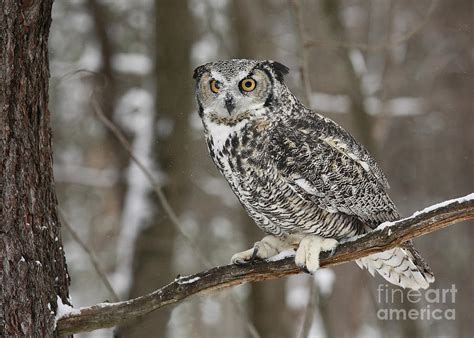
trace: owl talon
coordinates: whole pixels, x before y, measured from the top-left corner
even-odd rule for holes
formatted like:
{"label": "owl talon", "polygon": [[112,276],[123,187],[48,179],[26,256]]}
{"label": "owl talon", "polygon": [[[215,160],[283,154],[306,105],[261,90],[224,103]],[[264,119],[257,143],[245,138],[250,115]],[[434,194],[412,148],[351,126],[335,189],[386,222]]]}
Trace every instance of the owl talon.
{"label": "owl talon", "polygon": [[231,259],[231,264],[240,265],[244,265],[249,263],[253,255],[254,250],[253,248],[251,249],[245,250],[245,251],[234,254]]}
{"label": "owl talon", "polygon": [[317,271],[320,267],[319,260],[319,256],[321,251],[327,251],[334,250],[339,242],[333,239],[327,239],[319,236],[311,235],[307,235],[302,239],[296,252],[295,259],[296,265],[303,269],[307,269],[308,273],[313,273]]}
{"label": "owl talon", "polygon": [[250,259],[250,263],[251,261],[252,263],[256,260],[258,259],[257,253],[258,255],[258,247],[256,244],[253,249],[253,251],[252,255]]}
{"label": "owl talon", "polygon": [[250,263],[249,261],[239,260],[232,263],[235,265],[242,266],[246,265]]}
{"label": "owl talon", "polygon": [[255,243],[253,248],[247,250],[239,253],[234,254],[231,259],[231,263],[240,265],[244,264],[251,263],[257,260],[264,260],[272,257],[280,253],[280,252],[289,250],[294,248],[294,245],[283,238],[278,237],[271,235],[267,235],[262,240]]}

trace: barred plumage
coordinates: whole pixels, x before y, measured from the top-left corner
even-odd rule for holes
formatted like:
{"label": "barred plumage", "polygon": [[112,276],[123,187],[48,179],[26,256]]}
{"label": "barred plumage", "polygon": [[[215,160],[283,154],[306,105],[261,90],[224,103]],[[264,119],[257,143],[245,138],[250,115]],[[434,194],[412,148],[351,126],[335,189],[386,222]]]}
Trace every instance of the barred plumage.
{"label": "barred plumage", "polygon": [[[285,85],[282,79],[289,69],[274,61],[229,60],[203,65],[195,70],[197,100],[211,157],[248,213],[263,231],[271,235],[256,243],[258,257],[265,258],[288,247],[297,248],[296,261],[304,265],[318,267],[320,262],[307,262],[312,255],[304,252],[316,247],[317,256],[322,247],[330,248],[335,243],[324,239],[344,240],[363,233],[383,222],[400,218],[396,208],[386,192],[388,182],[375,161],[364,147],[333,121],[304,107]],[[433,274],[408,243],[405,248],[399,248],[363,259],[358,264],[369,269],[371,273],[375,270],[392,283],[411,288],[427,287],[433,279]],[[249,250],[235,256],[234,262],[245,261],[249,255]]]}

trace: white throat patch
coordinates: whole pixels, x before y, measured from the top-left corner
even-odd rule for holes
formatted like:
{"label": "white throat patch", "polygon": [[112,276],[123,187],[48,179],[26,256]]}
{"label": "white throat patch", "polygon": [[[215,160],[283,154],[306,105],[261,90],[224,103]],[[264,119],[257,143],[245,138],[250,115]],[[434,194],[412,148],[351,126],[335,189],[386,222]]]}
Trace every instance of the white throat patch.
{"label": "white throat patch", "polygon": [[235,133],[239,131],[244,127],[247,122],[246,120],[241,121],[232,126],[224,124],[219,124],[209,120],[210,119],[204,119],[205,128],[206,128],[208,136],[212,136],[214,147],[218,150],[222,150],[226,141],[230,135]]}

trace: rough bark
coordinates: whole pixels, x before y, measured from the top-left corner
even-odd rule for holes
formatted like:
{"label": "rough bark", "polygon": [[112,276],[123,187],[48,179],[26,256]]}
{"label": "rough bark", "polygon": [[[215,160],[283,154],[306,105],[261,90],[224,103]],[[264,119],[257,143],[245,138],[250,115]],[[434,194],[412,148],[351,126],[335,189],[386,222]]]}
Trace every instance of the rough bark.
{"label": "rough bark", "polygon": [[[207,294],[216,290],[231,287],[245,283],[278,278],[302,272],[294,263],[294,257],[289,257],[281,260],[257,262],[243,266],[231,265],[218,267],[193,275],[179,278],[165,286],[149,294],[123,302],[115,303],[104,303],[80,309],[59,319],[58,324],[59,333],[68,334],[112,326],[129,319],[138,317],[165,306],[179,302],[193,295],[202,294]],[[441,205],[417,215],[398,221],[392,226],[376,230],[356,240],[339,245],[332,255],[326,252],[321,254],[320,261],[321,267],[337,265],[393,248],[411,239],[439,230],[452,224],[474,218],[474,199],[470,199],[454,201],[445,205]]]}
{"label": "rough bark", "polygon": [[0,337],[21,336],[54,336],[54,317],[57,310],[57,297],[67,304],[69,280],[60,233],[60,225],[56,211],[57,201],[53,182],[50,113],[48,109],[48,87],[49,75],[48,52],[48,38],[51,21],[52,0],[24,1],[5,0],[0,3],[0,145],[0,228]]}

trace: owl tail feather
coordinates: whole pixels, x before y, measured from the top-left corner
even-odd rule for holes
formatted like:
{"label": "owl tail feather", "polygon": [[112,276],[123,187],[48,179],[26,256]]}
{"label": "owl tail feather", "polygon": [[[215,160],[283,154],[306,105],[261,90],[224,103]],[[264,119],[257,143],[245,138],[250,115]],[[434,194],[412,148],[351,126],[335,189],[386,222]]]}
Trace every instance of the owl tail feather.
{"label": "owl tail feather", "polygon": [[391,283],[405,288],[409,288],[415,290],[428,288],[429,284],[434,282],[434,276],[430,268],[421,256],[411,244],[404,244],[403,246],[379,253],[375,254],[356,260],[356,262],[360,268],[366,268],[373,277],[375,270],[384,278]]}

